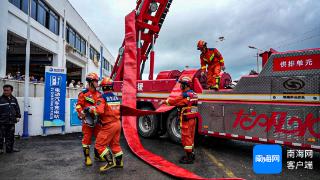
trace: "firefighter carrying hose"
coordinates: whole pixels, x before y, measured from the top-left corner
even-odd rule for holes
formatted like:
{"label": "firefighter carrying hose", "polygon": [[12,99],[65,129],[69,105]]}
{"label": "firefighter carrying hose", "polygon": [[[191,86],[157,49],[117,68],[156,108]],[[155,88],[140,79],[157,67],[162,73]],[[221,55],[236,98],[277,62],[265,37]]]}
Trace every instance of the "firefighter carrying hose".
{"label": "firefighter carrying hose", "polygon": [[100,168],[100,172],[104,172],[111,168],[115,167],[122,168],[123,166],[123,153],[120,144],[121,123],[120,120],[120,101],[117,96],[113,92],[113,81],[108,77],[104,77],[100,84],[103,91],[102,96],[98,99],[96,107],[92,108],[91,106],[90,110],[98,113],[100,117],[101,128],[98,134],[95,145],[95,154],[99,155],[101,159],[106,160],[107,164],[101,167]]}
{"label": "firefighter carrying hose", "polygon": [[[97,100],[101,97],[101,93],[97,90],[99,77],[96,73],[90,73],[86,76],[86,80],[88,83],[88,87],[84,89],[79,93],[78,97],[78,101],[76,107],[77,112],[79,117],[82,121],[82,129],[83,137],[82,142],[83,150],[85,158],[85,165],[88,166],[92,165],[92,162],[90,158],[90,148],[92,136],[98,137],[97,136],[98,132],[100,128],[100,127],[97,123],[98,119],[98,115],[94,112],[90,111],[90,107],[94,107],[96,104]],[[99,157],[95,157],[95,159],[97,158]]]}
{"label": "firefighter carrying hose", "polygon": [[220,85],[220,74],[221,70],[225,71],[224,60],[220,52],[215,48],[207,48],[207,44],[204,40],[199,40],[197,45],[197,49],[201,51],[200,57],[201,65],[201,70],[202,70],[201,74],[202,76],[205,74],[206,68],[208,72],[207,77],[208,78],[207,83],[209,87],[209,89],[213,89],[218,90]]}
{"label": "firefighter carrying hose", "polygon": [[198,98],[196,93],[191,89],[192,87],[192,81],[189,77],[185,76],[178,81],[181,85],[181,90],[183,91],[181,95],[174,98],[168,98],[167,100],[162,102],[162,104],[166,104],[169,106],[174,106],[178,107],[181,130],[181,139],[184,150],[186,152],[186,156],[183,156],[179,161],[180,163],[185,164],[193,164],[194,160],[195,160],[194,147],[194,138],[195,134],[196,118],[200,116],[199,115],[197,107]]}

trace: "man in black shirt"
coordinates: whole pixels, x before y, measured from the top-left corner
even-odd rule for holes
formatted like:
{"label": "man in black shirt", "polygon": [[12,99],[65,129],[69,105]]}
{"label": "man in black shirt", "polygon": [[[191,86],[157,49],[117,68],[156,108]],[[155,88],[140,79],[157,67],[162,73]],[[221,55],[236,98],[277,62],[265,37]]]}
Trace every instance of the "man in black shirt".
{"label": "man in black shirt", "polygon": [[8,153],[17,152],[18,150],[13,148],[14,142],[15,124],[19,121],[21,117],[19,105],[17,100],[13,95],[12,97],[13,86],[7,84],[3,86],[3,94],[0,98],[0,154],[3,153],[3,144],[5,139],[6,151]]}

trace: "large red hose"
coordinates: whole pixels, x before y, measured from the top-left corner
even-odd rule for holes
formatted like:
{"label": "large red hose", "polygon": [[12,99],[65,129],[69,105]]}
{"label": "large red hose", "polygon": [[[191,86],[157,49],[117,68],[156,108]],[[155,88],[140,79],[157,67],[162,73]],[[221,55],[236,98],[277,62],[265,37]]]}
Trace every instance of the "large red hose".
{"label": "large red hose", "polygon": [[[122,94],[122,103],[128,107],[129,112],[131,111],[133,115],[129,116],[122,116],[122,121],[123,131],[128,144],[131,149],[136,155],[149,164],[154,167],[165,173],[169,174],[178,178],[187,179],[206,179],[199,176],[168,161],[163,158],[148,151],[143,147],[141,143],[137,132],[136,121],[136,116],[132,116],[139,114],[133,112],[136,106],[136,89],[137,75],[136,77],[137,69],[137,60],[136,62],[137,54],[136,39],[135,16],[135,11],[126,16],[125,33],[125,50],[123,59],[124,67],[124,72]],[[179,94],[178,90],[172,94]],[[169,109],[173,107],[168,107]]]}

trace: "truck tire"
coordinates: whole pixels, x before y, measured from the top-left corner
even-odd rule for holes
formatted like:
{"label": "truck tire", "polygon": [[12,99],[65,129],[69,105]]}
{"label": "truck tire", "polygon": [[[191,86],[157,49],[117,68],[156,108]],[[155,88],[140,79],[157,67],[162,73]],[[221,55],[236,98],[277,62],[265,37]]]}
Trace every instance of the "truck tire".
{"label": "truck tire", "polygon": [[[159,122],[156,115],[149,115],[145,116],[139,116],[137,120],[137,126],[139,134],[143,137],[147,138],[151,138],[157,136],[158,132]],[[139,109],[146,110],[154,110],[150,107],[146,106]]]}
{"label": "truck tire", "polygon": [[175,142],[176,143],[181,143],[181,132],[180,123],[177,110],[176,108],[175,110],[171,111],[168,116],[166,124],[167,124],[167,129],[168,135],[171,141]]}

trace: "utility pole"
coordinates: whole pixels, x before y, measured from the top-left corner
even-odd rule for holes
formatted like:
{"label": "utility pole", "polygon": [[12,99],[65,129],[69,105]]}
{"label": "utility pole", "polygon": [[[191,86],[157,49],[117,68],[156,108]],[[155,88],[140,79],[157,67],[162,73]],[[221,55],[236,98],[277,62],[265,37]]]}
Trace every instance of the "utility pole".
{"label": "utility pole", "polygon": [[100,78],[102,81],[103,75],[103,66],[105,62],[104,63],[103,52],[103,48],[101,45],[100,50]]}
{"label": "utility pole", "polygon": [[257,73],[259,73],[259,58],[258,60],[259,56],[259,51],[263,51],[262,50],[253,46],[247,46],[252,49],[256,49],[257,51],[256,57],[257,57],[256,61],[257,67]]}
{"label": "utility pole", "polygon": [[24,92],[24,111],[23,128],[23,132],[22,136],[24,137],[28,137],[29,136],[28,132],[28,128],[29,104],[29,78],[30,60],[30,25],[31,7],[31,0],[28,3],[28,17],[27,34],[26,53],[25,71],[25,75]]}

